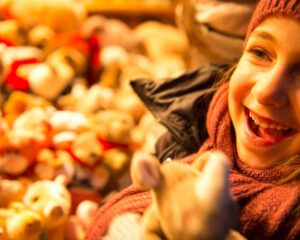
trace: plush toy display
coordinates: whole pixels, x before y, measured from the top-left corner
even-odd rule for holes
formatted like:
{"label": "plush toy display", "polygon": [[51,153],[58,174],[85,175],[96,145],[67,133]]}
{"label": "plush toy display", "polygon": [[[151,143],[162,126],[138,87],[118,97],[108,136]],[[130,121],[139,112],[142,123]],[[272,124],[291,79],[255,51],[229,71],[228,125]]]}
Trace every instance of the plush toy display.
{"label": "plush toy display", "polygon": [[228,171],[227,158],[222,152],[206,152],[190,166],[176,161],[167,162],[161,166],[156,158],[151,155],[141,153],[136,155],[132,162],[131,173],[134,183],[148,189],[152,189],[153,199],[153,205],[148,208],[142,219],[142,226],[145,235],[145,239],[160,239],[165,237],[168,239],[213,239],[217,240],[224,239],[244,239],[242,236],[230,229],[234,227],[236,218],[236,210],[229,194]]}

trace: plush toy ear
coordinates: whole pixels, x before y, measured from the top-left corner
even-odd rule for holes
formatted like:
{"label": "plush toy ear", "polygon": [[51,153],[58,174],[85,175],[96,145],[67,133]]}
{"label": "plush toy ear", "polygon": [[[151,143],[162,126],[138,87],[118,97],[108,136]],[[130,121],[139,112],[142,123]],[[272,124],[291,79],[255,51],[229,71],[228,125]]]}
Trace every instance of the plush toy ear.
{"label": "plush toy ear", "polygon": [[61,174],[57,176],[56,177],[54,180],[55,182],[63,186],[66,186],[67,184],[67,180],[66,176],[65,176],[62,174]]}
{"label": "plush toy ear", "polygon": [[211,155],[211,152],[210,151],[206,151],[196,158],[192,164],[192,166],[196,168],[200,171],[202,171],[204,167]]}
{"label": "plush toy ear", "polygon": [[160,168],[160,164],[158,159],[152,155],[142,152],[136,152],[133,157],[130,170],[131,176],[133,183],[137,185],[146,189],[158,187],[160,183],[162,178],[162,174]]}
{"label": "plush toy ear", "polygon": [[217,206],[229,201],[230,200],[229,191],[229,186],[228,177],[229,173],[228,158],[223,152],[219,151],[214,151],[212,152],[208,152],[208,154],[205,154],[206,162],[203,168],[201,177],[197,181],[197,196],[208,204],[212,204]]}

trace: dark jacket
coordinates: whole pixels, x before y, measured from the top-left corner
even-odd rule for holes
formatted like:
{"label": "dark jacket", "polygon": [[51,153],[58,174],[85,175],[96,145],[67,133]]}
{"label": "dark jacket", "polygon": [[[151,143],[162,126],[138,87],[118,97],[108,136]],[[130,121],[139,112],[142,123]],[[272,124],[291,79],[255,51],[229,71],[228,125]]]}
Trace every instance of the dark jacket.
{"label": "dark jacket", "polygon": [[217,89],[216,83],[229,66],[223,65],[206,64],[201,66],[196,70],[192,71],[174,79],[170,79],[162,81],[155,81],[147,79],[140,79],[131,81],[131,85],[148,109],[160,123],[164,125],[169,130],[156,142],[156,154],[161,161],[170,158],[180,158],[197,151],[208,135],[205,125],[206,119],[206,114],[210,100]]}

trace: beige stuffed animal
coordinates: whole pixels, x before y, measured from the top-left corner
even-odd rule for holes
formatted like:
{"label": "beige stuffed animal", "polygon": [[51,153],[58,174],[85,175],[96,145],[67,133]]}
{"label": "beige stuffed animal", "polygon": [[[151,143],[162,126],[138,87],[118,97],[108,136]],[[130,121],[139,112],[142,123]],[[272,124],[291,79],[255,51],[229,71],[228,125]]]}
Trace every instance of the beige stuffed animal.
{"label": "beige stuffed animal", "polygon": [[[2,143],[0,146],[0,172],[2,173],[16,176],[25,173],[28,169],[34,162],[40,148],[48,144],[48,135],[50,131],[50,126],[46,118],[46,113],[42,109],[38,108],[33,108],[24,112],[16,118],[11,128],[2,129],[2,133],[0,136],[0,142]],[[5,119],[0,118],[0,121],[5,122]]]}
{"label": "beige stuffed animal", "polygon": [[192,166],[174,161],[160,165],[158,160],[151,155],[146,155],[145,153],[137,154],[133,160],[131,169],[131,173],[134,183],[145,188],[151,189],[153,196],[153,203],[145,213],[142,219],[142,226],[145,235],[143,239],[151,240],[165,238],[174,240],[209,239],[213,240],[232,239],[245,239],[236,232],[230,229],[234,227],[236,216],[236,209],[230,197],[229,190],[229,184],[227,180],[229,171],[227,158],[222,152],[207,152],[196,159]]}
{"label": "beige stuffed animal", "polygon": [[65,185],[65,177],[61,176],[57,176],[54,181],[46,180],[41,180],[36,182],[29,186],[23,198],[23,201],[26,207],[34,211],[40,215],[42,219],[43,225],[43,229],[45,233],[45,240],[64,240],[64,226],[67,219],[70,213],[71,203],[71,199],[70,194]]}
{"label": "beige stuffed animal", "polygon": [[8,208],[0,208],[0,240],[39,240],[42,232],[42,220],[40,216],[34,211],[27,209],[22,202],[12,202]]}
{"label": "beige stuffed animal", "polygon": [[61,92],[68,86],[75,77],[84,73],[86,69],[86,59],[82,52],[76,49],[68,47],[62,47],[55,50],[49,54],[43,63],[37,64],[28,71],[26,76],[28,80],[31,91],[37,95],[43,97],[47,99],[52,100],[58,97]]}

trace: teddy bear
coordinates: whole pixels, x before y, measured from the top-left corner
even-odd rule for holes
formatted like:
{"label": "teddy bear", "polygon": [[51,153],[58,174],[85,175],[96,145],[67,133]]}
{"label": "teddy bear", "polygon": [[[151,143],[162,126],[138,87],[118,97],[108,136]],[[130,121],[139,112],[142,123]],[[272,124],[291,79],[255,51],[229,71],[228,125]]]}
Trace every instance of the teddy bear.
{"label": "teddy bear", "polygon": [[97,136],[95,132],[91,131],[87,131],[81,133],[77,135],[76,139],[72,143],[70,149],[70,153],[73,158],[75,166],[75,174],[73,182],[73,185],[77,183],[78,185],[82,185],[84,183],[88,184],[93,189],[99,191],[105,188],[110,178],[110,173],[107,167],[102,163],[104,151],[104,147],[99,141]]}
{"label": "teddy bear", "polygon": [[[42,109],[38,108],[32,108],[18,116],[11,126],[9,124],[0,124],[8,127],[1,127],[0,143],[2,143],[0,147],[0,173],[13,176],[17,176],[25,173],[34,163],[39,150],[44,146],[48,144],[49,140],[48,135],[50,126],[47,120],[46,115]],[[0,122],[5,123],[6,122],[4,118],[0,116]]]}
{"label": "teddy bear", "polygon": [[76,78],[72,84],[70,92],[64,95],[59,96],[57,100],[57,105],[59,109],[64,110],[68,110],[80,112],[88,115],[93,114],[99,111],[104,109],[108,109],[112,108],[116,90],[109,87],[105,87],[99,84],[94,84],[89,87],[84,79],[80,78]]}
{"label": "teddy bear", "polygon": [[[94,34],[101,39],[101,46],[105,48],[105,47],[110,46],[119,46],[123,48],[127,51],[135,51],[141,47],[141,41],[129,26],[124,22],[116,18],[108,18],[104,16],[98,15],[94,15],[84,20],[80,30],[84,37],[88,37]],[[122,36],[122,38],[119,37]]]}
{"label": "teddy bear", "polygon": [[[186,65],[186,61],[189,44],[186,35],[175,26],[169,24],[165,24],[154,20],[150,21],[145,21],[137,25],[134,29],[135,34],[142,42],[145,50],[145,54],[152,62],[153,71],[157,79],[175,77],[181,74],[187,70],[188,66]],[[157,34],[158,31],[161,34]]]}
{"label": "teddy bear", "polygon": [[37,64],[28,71],[26,76],[29,83],[30,90],[37,95],[49,100],[53,100],[59,96],[62,92],[76,77],[81,76],[85,73],[86,69],[86,62],[87,60],[83,53],[77,49],[69,47],[60,47],[48,54],[45,60],[41,63]]}
{"label": "teddy bear", "polygon": [[8,207],[11,202],[22,201],[23,196],[26,192],[27,188],[32,182],[30,178],[23,177],[12,179],[7,179],[2,176],[0,179],[0,208],[3,208]]}
{"label": "teddy bear", "polygon": [[25,111],[16,118],[12,125],[11,131],[13,135],[25,138],[32,139],[41,147],[49,145],[50,138],[50,134],[52,130],[51,125],[49,121],[49,114],[48,110],[40,107],[34,107]]}
{"label": "teddy bear", "polygon": [[112,109],[100,111],[95,114],[91,117],[92,128],[96,133],[100,140],[102,139],[102,143],[105,144],[105,150],[114,146],[127,147],[130,145],[131,139],[130,133],[134,126],[135,126],[135,122],[133,118],[130,114]]}
{"label": "teddy bear", "polygon": [[[51,127],[48,119],[48,115],[45,109],[37,107],[29,109],[23,112],[9,125],[6,129],[2,128],[2,133],[0,137],[2,143],[0,147],[0,172],[4,174],[15,176],[23,174],[34,164],[37,155],[40,149],[50,144]],[[4,118],[0,116],[0,121],[7,122]]]}
{"label": "teddy bear", "polygon": [[[6,45],[17,46],[24,45],[25,43],[25,35],[21,28],[20,24],[17,20],[13,19],[8,19],[0,21],[0,41],[3,45],[4,42]],[[1,9],[0,11],[1,13]]]}
{"label": "teddy bear", "polygon": [[71,146],[77,137],[81,132],[88,131],[90,128],[90,124],[89,119],[86,115],[82,113],[77,111],[67,110],[55,110],[50,114],[49,119],[50,124],[52,128],[52,147],[58,150],[70,150]]}
{"label": "teddy bear", "polygon": [[3,240],[39,240],[42,232],[42,226],[43,228],[42,220],[41,216],[36,212],[29,209],[21,202],[11,202],[7,208],[0,208],[0,239]]}
{"label": "teddy bear", "polygon": [[134,184],[138,185],[146,189],[151,189],[153,199],[153,203],[145,212],[141,220],[141,224],[144,234],[145,239],[159,239],[163,238],[172,239],[245,239],[240,234],[233,230],[235,226],[237,217],[237,209],[230,196],[228,179],[229,171],[228,160],[225,154],[219,151],[210,151],[204,153],[193,162],[192,166],[174,160],[167,161],[161,166],[158,159],[152,155],[142,152],[137,152],[132,162],[131,169],[131,174]]}
{"label": "teddy bear", "polygon": [[26,207],[31,210],[37,213],[41,217],[43,226],[43,233],[44,239],[49,240],[64,240],[64,226],[67,219],[70,213],[71,205],[71,199],[70,194],[66,186],[66,181],[65,176],[61,175],[52,180],[40,180],[33,183],[29,186],[23,197],[23,202]]}
{"label": "teddy bear", "polygon": [[90,124],[89,119],[86,115],[80,112],[68,110],[56,110],[50,113],[49,120],[54,134],[58,134],[64,132],[70,132],[79,133],[87,130],[90,128]]}
{"label": "teddy bear", "polygon": [[5,46],[4,47],[2,43],[2,48],[0,52],[1,56],[1,62],[0,60],[1,68],[1,75],[2,81],[11,91],[15,90],[28,91],[30,87],[29,86],[28,80],[24,74],[20,69],[23,66],[30,67],[35,64],[40,62],[45,57],[42,51],[36,47],[30,46]]}
{"label": "teddy bear", "polygon": [[20,91],[14,91],[9,94],[9,96],[3,104],[2,111],[2,116],[9,125],[13,125],[13,122],[24,112],[32,108],[39,107],[45,109],[53,109],[53,105],[50,102],[43,98],[26,92]]}
{"label": "teddy bear", "polygon": [[[155,147],[156,143],[160,136],[162,136],[166,131],[166,127],[165,127],[157,121],[153,115],[150,111],[148,111],[144,114],[143,114],[138,123],[134,128],[131,133],[131,135],[133,143],[133,147],[134,149],[150,153],[155,153]],[[151,126],[151,128],[148,127]]]}
{"label": "teddy bear", "polygon": [[48,147],[40,150],[36,158],[36,161],[33,167],[33,174],[34,175],[30,176],[36,180],[54,180],[57,176],[62,175],[66,178],[66,183],[71,184],[74,178],[75,174],[75,166],[74,161],[70,153],[63,149],[57,149]]}

